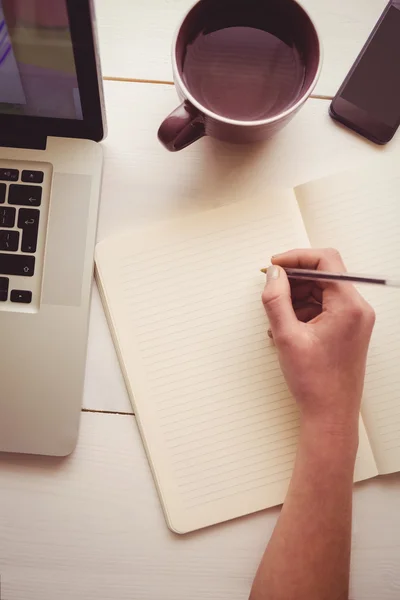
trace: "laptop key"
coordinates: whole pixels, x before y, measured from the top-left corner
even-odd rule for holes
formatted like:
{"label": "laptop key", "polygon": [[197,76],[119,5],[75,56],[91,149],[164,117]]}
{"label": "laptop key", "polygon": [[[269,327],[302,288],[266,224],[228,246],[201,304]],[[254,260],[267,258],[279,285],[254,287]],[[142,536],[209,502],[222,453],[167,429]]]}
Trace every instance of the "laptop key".
{"label": "laptop key", "polygon": [[38,186],[23,185],[17,184],[11,184],[9,191],[8,203],[13,205],[26,206],[41,206],[42,188]]}
{"label": "laptop key", "polygon": [[0,277],[0,302],[4,302],[7,301],[8,297],[9,279],[4,277]]}
{"label": "laptop key", "polygon": [[21,179],[23,182],[40,184],[42,183],[44,178],[44,174],[42,171],[24,170],[23,169]]}
{"label": "laptop key", "polygon": [[14,252],[18,250],[19,242],[19,232],[15,231],[5,230],[0,230],[0,250],[11,252]]}
{"label": "laptop key", "polygon": [[0,181],[18,181],[19,175],[19,171],[15,169],[6,169],[0,168]]}
{"label": "laptop key", "polygon": [[31,303],[32,299],[32,293],[31,291],[21,290],[12,290],[11,293],[10,298],[11,302],[18,303],[24,303],[26,304]]}
{"label": "laptop key", "polygon": [[8,228],[14,227],[15,220],[16,216],[16,209],[12,207],[0,207],[0,227],[10,227]]}
{"label": "laptop key", "polygon": [[34,275],[35,265],[35,258],[30,256],[13,254],[8,254],[0,253],[0,274],[5,275],[13,275],[31,277]]}
{"label": "laptop key", "polygon": [[6,192],[6,186],[4,183],[0,183],[0,204],[2,204],[5,202]]}
{"label": "laptop key", "polygon": [[21,248],[21,252],[32,253],[36,252],[37,247],[38,229],[39,225],[40,211],[36,209],[26,209],[22,208],[19,210],[18,221],[18,228],[23,229],[23,234]]}

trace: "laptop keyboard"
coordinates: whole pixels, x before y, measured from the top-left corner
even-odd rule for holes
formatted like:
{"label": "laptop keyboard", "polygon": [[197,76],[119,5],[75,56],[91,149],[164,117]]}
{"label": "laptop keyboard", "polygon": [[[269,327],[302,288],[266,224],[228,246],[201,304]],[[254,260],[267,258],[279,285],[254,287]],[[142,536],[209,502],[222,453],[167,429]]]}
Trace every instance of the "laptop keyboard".
{"label": "laptop keyboard", "polygon": [[[37,267],[37,255],[42,214],[43,188],[47,189],[50,183],[45,179],[49,174],[49,165],[44,165],[44,170],[20,168],[5,168],[0,161],[0,310],[5,305],[31,305],[36,295],[39,305],[40,280],[38,290],[38,283],[36,275]],[[43,265],[40,265],[40,278]],[[47,202],[45,211],[47,215]]]}

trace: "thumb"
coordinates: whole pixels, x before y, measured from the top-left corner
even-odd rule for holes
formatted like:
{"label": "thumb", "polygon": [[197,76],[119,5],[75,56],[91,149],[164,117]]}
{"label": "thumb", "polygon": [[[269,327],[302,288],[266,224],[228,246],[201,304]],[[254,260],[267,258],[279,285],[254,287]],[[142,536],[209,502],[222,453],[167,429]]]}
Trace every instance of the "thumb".
{"label": "thumb", "polygon": [[286,272],[280,267],[274,265],[268,268],[266,285],[262,295],[262,299],[270,324],[271,330],[275,341],[279,346],[279,340],[292,334],[294,329],[298,326],[298,321],[292,305],[290,287]]}

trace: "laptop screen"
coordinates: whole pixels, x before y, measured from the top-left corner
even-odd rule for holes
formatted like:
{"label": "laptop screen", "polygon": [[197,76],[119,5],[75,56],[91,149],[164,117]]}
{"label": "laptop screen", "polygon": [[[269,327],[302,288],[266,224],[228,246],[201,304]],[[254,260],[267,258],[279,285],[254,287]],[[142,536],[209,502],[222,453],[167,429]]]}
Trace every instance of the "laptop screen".
{"label": "laptop screen", "polygon": [[0,114],[82,120],[82,108],[67,9],[67,0],[0,0]]}

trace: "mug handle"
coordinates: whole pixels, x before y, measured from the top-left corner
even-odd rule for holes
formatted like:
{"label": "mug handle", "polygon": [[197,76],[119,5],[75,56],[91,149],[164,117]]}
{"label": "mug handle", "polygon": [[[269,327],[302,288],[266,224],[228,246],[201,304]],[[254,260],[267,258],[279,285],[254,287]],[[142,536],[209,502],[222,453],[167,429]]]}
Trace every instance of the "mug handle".
{"label": "mug handle", "polygon": [[158,139],[169,151],[174,152],[181,150],[201,138],[205,135],[205,128],[203,115],[186,100],[182,104],[171,113],[162,123],[158,131]]}

